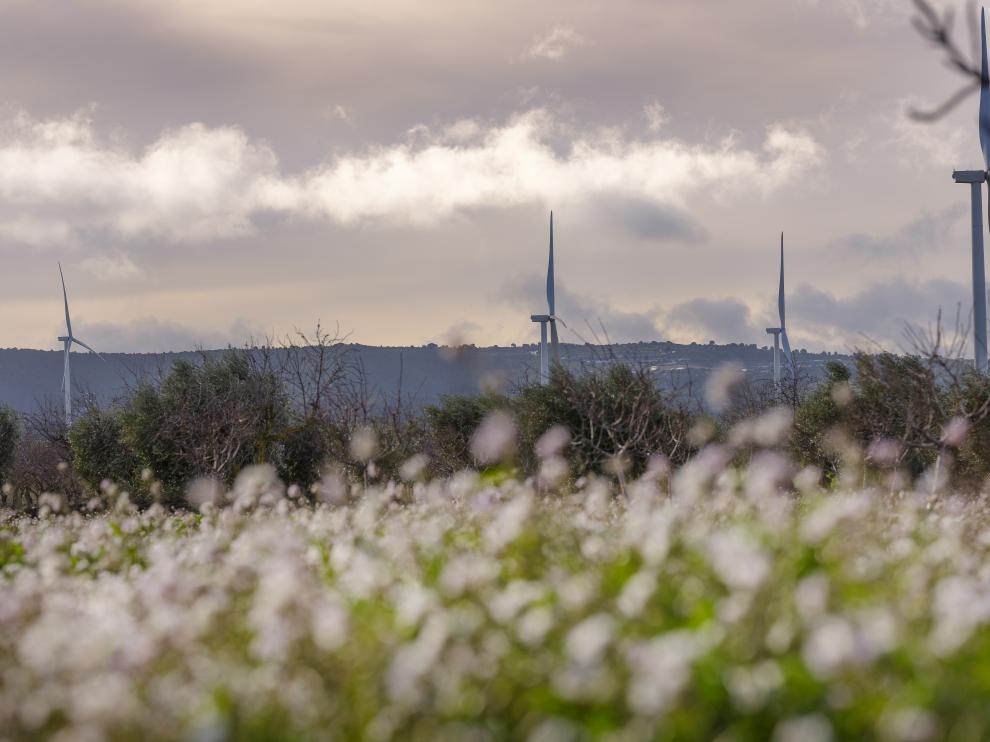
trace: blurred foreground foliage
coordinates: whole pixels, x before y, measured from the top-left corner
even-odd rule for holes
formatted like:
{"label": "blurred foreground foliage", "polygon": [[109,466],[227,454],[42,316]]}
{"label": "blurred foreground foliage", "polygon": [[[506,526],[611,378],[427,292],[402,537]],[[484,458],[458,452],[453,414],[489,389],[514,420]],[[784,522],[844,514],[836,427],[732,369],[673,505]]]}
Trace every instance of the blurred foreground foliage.
{"label": "blurred foreground foliage", "polygon": [[[324,739],[495,740],[712,740],[811,742],[830,740],[982,740],[990,736],[990,578],[990,499],[872,485],[863,490],[838,483],[828,491],[798,474],[765,426],[707,446],[673,473],[653,466],[636,479],[591,474],[576,481],[504,476],[497,485],[486,473],[514,463],[511,444],[483,475],[470,469],[442,479],[341,484],[324,475],[311,502],[267,465],[247,465],[229,488],[192,486],[191,510],[141,509],[107,485],[77,513],[62,496],[45,494],[33,515],[0,507],[0,728],[8,740]],[[470,444],[475,454],[490,456],[510,440],[488,417],[481,425],[493,439]],[[369,436],[353,446],[363,458],[374,450]],[[558,454],[543,440],[541,468]]]}

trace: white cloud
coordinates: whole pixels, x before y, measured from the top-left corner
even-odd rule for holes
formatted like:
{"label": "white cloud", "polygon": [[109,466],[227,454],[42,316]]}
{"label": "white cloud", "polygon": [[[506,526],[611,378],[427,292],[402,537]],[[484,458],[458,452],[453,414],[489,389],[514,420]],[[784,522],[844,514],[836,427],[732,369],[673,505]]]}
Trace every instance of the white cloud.
{"label": "white cloud", "polygon": [[481,126],[475,119],[461,119],[451,124],[444,129],[444,136],[449,142],[461,143],[475,140],[484,133]]}
{"label": "white cloud", "polygon": [[682,207],[688,196],[699,189],[714,186],[723,191],[768,193],[791,181],[800,172],[819,163],[823,150],[809,134],[777,126],[769,127],[762,151],[746,150],[730,139],[714,146],[690,145],[675,139],[626,140],[614,132],[575,136],[563,147],[564,155],[552,144],[561,131],[550,114],[537,110],[514,116],[507,124],[484,130],[477,144],[458,146],[435,141],[418,146],[404,145],[373,150],[369,154],[342,157],[301,177],[270,184],[266,194],[269,207],[294,213],[321,216],[346,224],[375,218],[427,225],[465,208],[510,206],[529,203],[558,204],[618,193],[660,204]]}
{"label": "white cloud", "polygon": [[536,39],[527,52],[527,56],[547,59],[553,61],[561,60],[575,47],[584,45],[588,42],[580,33],[568,26],[556,26],[543,36]]}
{"label": "white cloud", "polygon": [[80,264],[83,269],[98,279],[106,281],[127,281],[142,277],[144,273],[140,267],[127,255],[122,253],[103,253],[89,256],[83,259]]}
{"label": "white cloud", "polygon": [[[894,146],[898,162],[904,167],[917,167],[919,163],[946,168],[954,166],[958,169],[979,168],[980,152],[977,142],[977,129],[975,122],[969,132],[951,121],[921,122],[913,120],[903,111],[899,111],[890,118],[889,128],[894,134],[889,143]],[[909,105],[906,101],[900,105],[906,110]]]}
{"label": "white cloud", "polygon": [[644,106],[644,113],[647,119],[647,123],[649,131],[654,132],[658,132],[669,122],[670,117],[663,105],[657,101],[652,101]]}
{"label": "white cloud", "polygon": [[338,120],[347,123],[352,123],[352,116],[349,108],[340,104],[334,104],[326,107],[323,112],[324,117],[329,120]]}
{"label": "white cloud", "polygon": [[267,145],[252,143],[242,131],[231,127],[209,128],[197,123],[167,131],[137,156],[114,144],[100,140],[88,118],[80,115],[66,119],[36,120],[18,112],[0,128],[0,235],[32,244],[42,243],[56,238],[102,230],[124,238],[140,235],[153,235],[177,241],[198,241],[241,234],[251,230],[250,215],[265,203],[262,194],[276,167],[276,158]]}
{"label": "white cloud", "polygon": [[631,139],[615,129],[579,133],[541,109],[512,116],[505,124],[485,127],[473,121],[456,122],[436,136],[423,127],[407,142],[337,157],[296,175],[282,175],[273,149],[235,127],[209,127],[196,123],[169,130],[139,153],[99,137],[88,117],[36,120],[19,113],[0,127],[0,235],[26,243],[65,242],[95,233],[125,239],[141,236],[191,244],[253,233],[256,218],[265,213],[300,219],[326,220],[343,225],[372,221],[419,225],[433,224],[463,209],[507,207],[532,203],[561,205],[603,196],[623,196],[674,209],[685,209],[690,196],[702,189],[723,193],[770,194],[822,160],[822,148],[808,133],[776,125],[769,127],[761,150],[745,149],[733,137],[714,144],[691,144],[672,138]]}
{"label": "white cloud", "polygon": [[75,241],[71,225],[65,222],[57,221],[42,217],[36,217],[24,214],[9,214],[0,219],[0,235],[11,241],[33,246],[59,245],[70,244]]}

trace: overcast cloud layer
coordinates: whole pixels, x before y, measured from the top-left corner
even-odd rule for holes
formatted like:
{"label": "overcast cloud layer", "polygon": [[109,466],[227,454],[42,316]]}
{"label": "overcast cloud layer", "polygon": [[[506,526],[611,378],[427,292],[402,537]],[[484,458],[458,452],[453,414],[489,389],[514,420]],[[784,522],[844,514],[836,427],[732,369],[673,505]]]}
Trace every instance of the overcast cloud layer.
{"label": "overcast cloud layer", "polygon": [[797,0],[618,2],[479,3],[316,2],[89,0],[58,7],[18,0],[0,9],[0,253],[9,269],[0,273],[2,346],[55,347],[62,314],[55,261],[64,263],[77,334],[106,350],[160,350],[243,342],[247,337],[336,322],[359,343],[406,344],[456,339],[484,344],[534,341],[529,314],[541,310],[548,211],[556,212],[561,314],[575,330],[564,339],[587,339],[588,327],[604,328],[612,340],[660,339],[766,343],[764,328],[775,322],[776,242],[782,229],[788,246],[789,326],[793,344],[841,351],[873,341],[896,348],[906,323],[921,325],[966,306],[968,278],[967,192],[951,183],[951,171],[979,163],[975,98],[939,124],[917,125],[903,114],[909,102],[939,102],[958,82],[909,27],[909,0]]}

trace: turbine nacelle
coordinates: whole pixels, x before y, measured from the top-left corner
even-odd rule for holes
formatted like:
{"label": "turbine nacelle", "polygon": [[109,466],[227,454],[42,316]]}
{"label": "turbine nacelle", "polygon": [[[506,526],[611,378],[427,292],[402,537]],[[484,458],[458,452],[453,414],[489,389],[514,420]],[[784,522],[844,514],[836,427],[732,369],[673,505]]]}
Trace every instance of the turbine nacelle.
{"label": "turbine nacelle", "polygon": [[952,177],[956,183],[984,183],[988,178],[988,172],[981,170],[969,170],[957,171],[953,170]]}

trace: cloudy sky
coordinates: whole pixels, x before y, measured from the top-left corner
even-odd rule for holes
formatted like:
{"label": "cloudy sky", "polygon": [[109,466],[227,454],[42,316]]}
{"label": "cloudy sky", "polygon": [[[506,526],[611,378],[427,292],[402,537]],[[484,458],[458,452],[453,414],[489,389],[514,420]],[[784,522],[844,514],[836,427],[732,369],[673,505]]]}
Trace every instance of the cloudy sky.
{"label": "cloudy sky", "polygon": [[614,341],[658,339],[767,342],[763,329],[774,322],[777,235],[784,230],[788,252],[788,325],[797,348],[845,350],[874,341],[895,349],[906,322],[923,324],[967,301],[969,261],[966,189],[951,182],[951,169],[979,167],[975,97],[938,124],[918,125],[904,115],[908,104],[940,102],[959,82],[911,28],[909,0],[550,0],[546,2],[455,0],[280,0],[76,0],[71,3],[4,0],[0,13],[0,346],[52,348],[62,330],[57,260],[65,271],[78,336],[107,351],[145,351],[239,344],[248,337],[336,323],[357,342],[396,345],[457,340],[484,344],[530,342],[538,335],[527,315],[541,310],[548,211],[556,216],[559,312],[573,329],[565,339],[589,339],[603,328]]}

